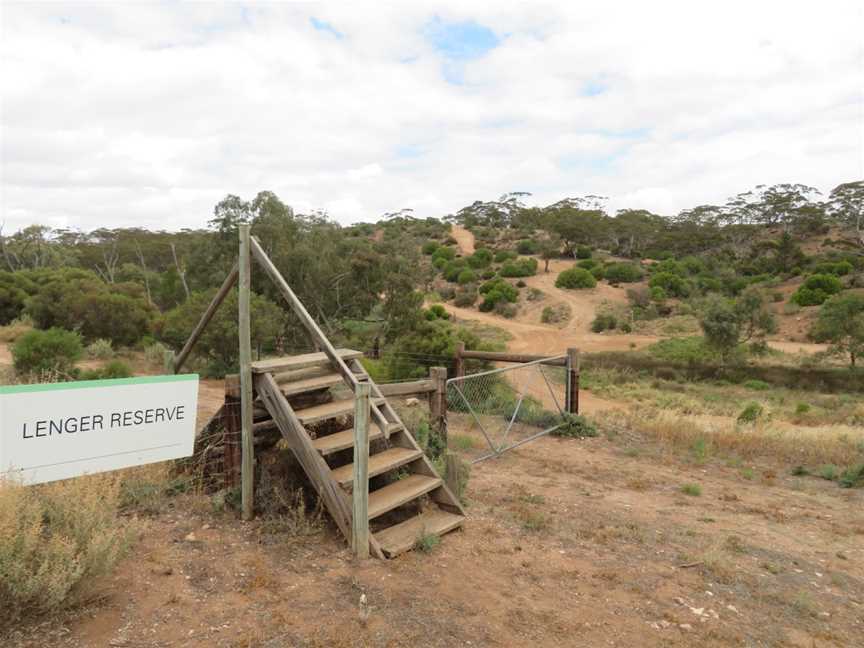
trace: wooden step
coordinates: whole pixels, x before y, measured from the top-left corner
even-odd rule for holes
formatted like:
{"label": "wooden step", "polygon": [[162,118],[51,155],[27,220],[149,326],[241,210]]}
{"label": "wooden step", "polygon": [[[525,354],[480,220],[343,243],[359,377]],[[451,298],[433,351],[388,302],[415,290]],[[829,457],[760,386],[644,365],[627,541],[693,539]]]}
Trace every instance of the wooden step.
{"label": "wooden step", "polygon": [[[295,370],[322,365],[330,362],[327,355],[321,352],[289,356],[285,356],[261,360],[251,363],[252,373],[271,373]],[[363,352],[349,349],[336,349],[337,354],[346,362],[363,357]]]}
{"label": "wooden step", "polygon": [[[312,440],[313,445],[318,452],[325,456],[344,449],[352,448],[354,445],[354,428],[345,430]],[[371,425],[369,428],[369,440],[372,441],[383,437],[383,433],[377,426]]]}
{"label": "wooden step", "polygon": [[338,385],[343,384],[343,379],[341,375],[337,373],[331,373],[321,376],[313,377],[287,382],[280,384],[280,389],[284,395],[290,396],[328,388]]}
{"label": "wooden step", "polygon": [[[355,400],[352,398],[336,400],[307,408],[295,410],[295,413],[302,424],[307,425],[321,421],[346,415],[353,414],[355,406]],[[382,403],[384,399],[369,399],[373,404],[377,405]]]}
{"label": "wooden step", "polygon": [[[394,447],[379,453],[369,456],[368,465],[368,474],[370,478],[394,469],[422,457],[422,452],[418,450],[399,447]],[[353,462],[331,470],[331,476],[342,486],[349,486],[353,480]]]}
{"label": "wooden step", "polygon": [[449,513],[437,508],[432,508],[417,516],[374,534],[375,539],[377,540],[386,556],[390,558],[413,548],[418,539],[422,536],[431,534],[440,536],[461,526],[465,518],[460,515]]}
{"label": "wooden step", "polygon": [[406,477],[370,493],[368,503],[368,518],[372,519],[419,497],[433,490],[443,484],[441,479],[418,474],[411,474]]}

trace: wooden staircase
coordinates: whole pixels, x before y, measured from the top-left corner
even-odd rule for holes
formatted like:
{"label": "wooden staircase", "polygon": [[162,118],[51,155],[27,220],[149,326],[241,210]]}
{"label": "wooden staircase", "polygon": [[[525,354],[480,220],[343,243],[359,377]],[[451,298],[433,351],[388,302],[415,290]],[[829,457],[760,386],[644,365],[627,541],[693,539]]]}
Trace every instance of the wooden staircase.
{"label": "wooden staircase", "polygon": [[[349,427],[354,411],[352,379],[370,384],[372,395],[371,404],[370,445],[368,465],[369,485],[368,515],[370,522],[370,554],[389,558],[411,549],[421,536],[443,534],[461,526],[465,518],[464,510],[455,495],[450,491],[407,429],[359,362],[362,353],[347,349],[334,349],[335,354],[351,374],[347,380],[324,352],[252,362],[256,402],[264,406],[303,467],[343,534],[351,539],[351,507],[350,496],[353,480],[354,429]],[[294,408],[290,403],[303,395],[316,397],[316,404]]]}

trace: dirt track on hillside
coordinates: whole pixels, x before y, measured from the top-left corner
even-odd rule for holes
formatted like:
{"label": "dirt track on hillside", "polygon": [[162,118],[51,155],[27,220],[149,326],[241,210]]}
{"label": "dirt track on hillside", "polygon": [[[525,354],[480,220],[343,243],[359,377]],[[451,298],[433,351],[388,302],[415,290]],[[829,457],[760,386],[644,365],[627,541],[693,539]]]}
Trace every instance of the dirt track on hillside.
{"label": "dirt track on hillside", "polygon": [[[592,333],[590,326],[598,309],[604,302],[620,305],[627,304],[627,288],[615,287],[600,281],[594,289],[582,290],[565,290],[556,288],[554,284],[559,273],[573,266],[572,260],[552,260],[549,265],[549,273],[543,272],[543,261],[537,275],[523,279],[527,286],[539,289],[546,294],[546,298],[533,302],[522,300],[517,316],[512,320],[490,313],[482,313],[475,308],[460,308],[448,303],[442,305],[458,319],[479,322],[501,328],[513,337],[506,345],[512,352],[555,355],[564,353],[567,348],[574,347],[586,352],[621,351],[648,346],[662,339],[658,336],[633,333],[624,335],[615,333],[605,334]],[[572,311],[572,318],[563,328],[542,323],[540,319],[543,308],[557,303],[567,303]],[[767,342],[772,348],[789,353],[813,353],[826,351],[827,345],[782,339],[771,339]],[[464,255],[474,251],[474,238],[472,232],[454,225],[450,233],[457,241]],[[788,317],[778,313],[781,333],[792,329],[782,323]]]}

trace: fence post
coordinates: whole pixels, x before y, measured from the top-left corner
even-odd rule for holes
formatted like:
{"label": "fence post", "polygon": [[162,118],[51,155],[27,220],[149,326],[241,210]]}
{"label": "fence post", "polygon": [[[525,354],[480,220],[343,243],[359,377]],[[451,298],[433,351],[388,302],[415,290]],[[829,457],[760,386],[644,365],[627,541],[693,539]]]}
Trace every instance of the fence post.
{"label": "fence post", "polygon": [[361,559],[369,558],[368,486],[368,465],[369,447],[368,430],[370,414],[370,384],[361,382],[355,387],[354,436],[353,485],[352,502],[352,547],[356,556]]}
{"label": "fence post", "polygon": [[465,342],[458,342],[457,344],[455,358],[455,374],[457,378],[464,377],[465,374],[463,354],[465,350]]}
{"label": "fence post", "polygon": [[459,489],[459,479],[461,464],[458,454],[446,450],[445,459],[445,481],[448,487],[457,498],[460,496]]}
{"label": "fence post", "polygon": [[579,393],[580,369],[579,350],[575,348],[567,348],[567,388],[565,402],[567,412],[573,414],[579,414]]}
{"label": "fence post", "polygon": [[435,390],[430,393],[430,415],[432,428],[439,436],[442,439],[445,449],[448,445],[446,420],[447,406],[447,395],[446,391],[447,371],[446,367],[430,367],[430,378],[434,384]]}
{"label": "fence post", "polygon": [[240,463],[239,450],[239,440],[241,428],[240,403],[239,399],[226,393],[225,398],[223,429],[223,444],[224,448],[223,461],[223,488],[235,489],[239,482],[238,476]]}
{"label": "fence post", "polygon": [[239,337],[239,348],[242,443],[241,489],[242,509],[242,519],[251,520],[254,512],[254,464],[253,413],[251,367],[251,332],[250,315],[251,269],[250,224],[240,224],[239,229],[239,284],[238,291],[239,319],[238,323]]}

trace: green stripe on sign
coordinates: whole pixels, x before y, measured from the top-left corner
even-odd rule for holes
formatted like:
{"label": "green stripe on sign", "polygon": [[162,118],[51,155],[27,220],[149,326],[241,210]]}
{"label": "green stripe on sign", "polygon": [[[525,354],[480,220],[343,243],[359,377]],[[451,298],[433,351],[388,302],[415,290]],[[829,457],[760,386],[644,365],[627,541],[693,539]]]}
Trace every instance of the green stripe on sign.
{"label": "green stripe on sign", "polygon": [[132,385],[141,385],[176,382],[198,380],[198,374],[183,374],[179,375],[147,376],[129,378],[107,379],[53,383],[20,385],[0,386],[0,395],[8,394],[77,389],[82,389]]}

